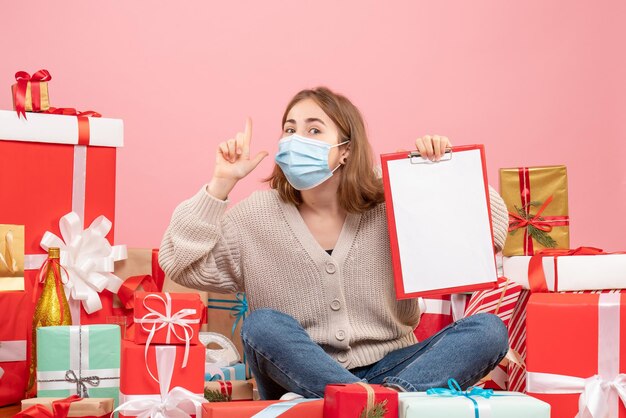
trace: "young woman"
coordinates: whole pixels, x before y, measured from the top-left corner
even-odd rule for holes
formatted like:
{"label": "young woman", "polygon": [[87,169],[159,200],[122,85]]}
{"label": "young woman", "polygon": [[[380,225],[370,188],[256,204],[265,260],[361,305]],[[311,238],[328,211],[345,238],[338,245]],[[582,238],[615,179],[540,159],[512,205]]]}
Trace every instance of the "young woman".
{"label": "young woman", "polygon": [[[263,399],[277,399],[289,391],[305,397],[322,397],[326,384],[364,381],[386,385],[401,391],[422,391],[432,387],[444,387],[449,378],[455,378],[464,388],[476,383],[501,361],[508,349],[507,329],[496,315],[481,314],[462,319],[425,341],[417,342],[412,331],[420,319],[418,300],[396,300],[382,184],[373,167],[372,153],[360,112],[348,99],[325,88],[300,91],[287,106],[282,121],[283,134],[275,158],[277,164],[269,181],[272,190],[258,191],[226,212],[227,196],[236,183],[255,169],[268,152],[251,156],[251,121],[247,121],[245,132],[219,145],[213,177],[197,194],[177,207],[163,239],[159,256],[161,265],[170,278],[188,287],[221,292],[246,291],[251,312],[243,324],[242,336],[248,360]],[[490,189],[495,248],[500,251],[506,238],[507,208],[495,191]],[[451,143],[446,137],[424,136],[415,141],[420,154],[434,161],[439,160]]]}

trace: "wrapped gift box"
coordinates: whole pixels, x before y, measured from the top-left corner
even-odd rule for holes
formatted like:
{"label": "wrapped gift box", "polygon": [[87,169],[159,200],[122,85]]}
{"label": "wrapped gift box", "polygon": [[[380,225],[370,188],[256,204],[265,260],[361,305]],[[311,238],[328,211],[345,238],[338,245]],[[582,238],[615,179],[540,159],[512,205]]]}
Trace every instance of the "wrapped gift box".
{"label": "wrapped gift box", "polygon": [[39,397],[49,397],[58,398],[77,394],[83,397],[113,398],[117,405],[120,385],[120,328],[115,325],[91,325],[89,326],[62,326],[42,327],[37,329],[37,393]]}
{"label": "wrapped gift box", "polygon": [[[534,398],[515,392],[498,392],[487,399],[480,396],[474,396],[470,399],[464,396],[443,396],[429,395],[425,392],[407,392],[399,394],[399,418],[447,418],[451,417],[458,418],[471,418],[487,416],[491,418],[550,418],[550,405]],[[566,417],[559,415],[552,415],[556,417]],[[471,399],[477,403],[476,407]]]}
{"label": "wrapped gift box", "polygon": [[617,390],[626,391],[626,382],[623,377],[626,372],[626,301],[626,296],[619,293],[603,293],[599,294],[532,294],[527,309],[527,390],[529,394],[551,404],[553,417],[574,417],[579,412],[579,398],[583,408],[590,407],[591,416],[614,417],[626,417],[626,409],[618,397]]}
{"label": "wrapped gift box", "polygon": [[25,397],[29,377],[28,352],[32,319],[32,302],[26,292],[0,292],[0,304],[3,308],[3,316],[0,322],[0,406],[6,405],[18,402]]}
{"label": "wrapped gift box", "polygon": [[8,225],[0,224],[0,291],[25,291],[24,280],[24,225]]}
{"label": "wrapped gift box", "polygon": [[[71,211],[78,213],[85,227],[90,225],[93,220],[102,215],[114,223],[115,215],[115,185],[116,147],[123,146],[123,122],[117,119],[93,118],[46,114],[29,114],[28,120],[20,119],[14,111],[0,111],[0,188],[5,196],[12,196],[11,204],[3,206],[1,223],[25,225],[25,264],[26,288],[31,289],[38,269],[46,258],[46,251],[39,245],[46,230],[60,236],[59,219]],[[112,294],[104,289],[100,294],[104,308],[90,315],[82,311],[80,320],[82,324],[107,322],[107,317],[112,315]],[[107,237],[113,243],[113,227]]]}
{"label": "wrapped gift box", "polygon": [[246,366],[242,363],[238,363],[228,367],[220,367],[223,376],[218,374],[213,374],[209,371],[205,371],[205,381],[216,381],[220,380],[233,381],[239,381],[246,380]]}
{"label": "wrapped gift box", "polygon": [[224,403],[207,403],[203,405],[203,418],[220,418],[224,417],[233,418],[248,418],[257,416],[267,418],[271,417],[290,418],[323,418],[324,400],[318,400],[274,401],[247,401]]}
{"label": "wrapped gift box", "polygon": [[[114,400],[111,398],[83,398],[70,404],[67,418],[79,417],[100,418],[110,417],[114,407]],[[51,412],[53,411],[53,402],[62,400],[62,398],[32,398],[28,399],[22,400],[21,407],[23,412],[36,405],[41,405]]]}
{"label": "wrapped gift box", "polygon": [[[465,315],[468,316],[480,313],[488,313],[496,315],[501,319],[509,331],[510,335],[510,324],[512,316],[521,294],[522,288],[520,285],[506,278],[498,278],[498,288],[478,291],[473,293],[469,300]],[[514,349],[510,348],[506,358],[484,379],[481,382],[481,386],[488,389],[507,390],[508,374],[508,365],[510,361],[514,361],[518,364],[523,364],[521,357]],[[512,347],[511,343],[508,344]]]}
{"label": "wrapped gift box", "polygon": [[[181,408],[188,414],[193,416],[197,415],[200,408],[200,401],[204,402],[203,391],[204,393],[203,366],[205,358],[205,348],[201,345],[190,345],[186,366],[184,361],[186,346],[176,345],[140,345],[128,340],[122,340],[122,369],[120,385],[120,418],[142,415],[137,409],[153,407],[160,402],[165,401],[170,397],[175,396],[179,399]],[[180,391],[185,392],[181,395],[173,395]],[[151,406],[147,401],[153,403]]]}
{"label": "wrapped gift box", "polygon": [[599,254],[593,255],[545,255],[504,257],[503,262],[504,273],[510,279],[522,285],[525,289],[529,289],[533,277],[545,278],[547,289],[551,291],[574,291],[585,290],[618,289],[626,288],[626,254]]}
{"label": "wrapped gift box", "polygon": [[547,166],[545,167],[521,167],[500,169],[500,193],[507,206],[510,217],[509,233],[502,253],[506,256],[523,255],[534,255],[536,251],[546,248],[558,248],[565,249],[569,248],[569,228],[567,174],[565,166]]}
{"label": "wrapped gift box", "polygon": [[46,70],[40,70],[31,75],[23,71],[16,73],[16,83],[11,86],[13,103],[13,108],[19,112],[27,111],[28,112],[41,112],[50,109],[50,103],[48,87],[48,83],[51,79],[50,73]]}
{"label": "wrapped gift box", "polygon": [[232,401],[253,401],[253,384],[247,381],[214,381],[214,382],[205,382],[205,395],[207,391],[211,391],[222,396],[227,398]]}
{"label": "wrapped gift box", "polygon": [[468,299],[467,294],[454,294],[450,295],[430,296],[426,298],[420,298],[420,308],[421,314],[418,326],[414,329],[414,333],[418,341],[423,341],[434,335],[442,329],[463,317],[466,309]]}
{"label": "wrapped gift box", "polygon": [[[150,395],[159,394],[160,390],[157,373],[158,367],[157,358],[161,356],[171,359],[171,370],[166,370],[167,374],[172,373],[170,387],[182,387],[196,394],[203,395],[204,380],[205,347],[201,345],[189,345],[188,359],[187,364],[183,368],[186,347],[179,345],[149,345],[146,363],[145,352],[146,346],[123,339],[122,346],[120,393],[127,395]],[[161,353],[157,357],[157,352]]]}
{"label": "wrapped gift box", "polygon": [[165,293],[135,292],[134,312],[135,334],[134,339],[137,344],[153,343],[158,344],[199,344],[200,325],[205,307],[198,295],[189,293]]}
{"label": "wrapped gift box", "polygon": [[[324,418],[358,418],[362,412],[368,408],[372,408],[377,404],[385,403],[385,418],[394,418],[398,416],[398,392],[380,385],[371,385],[363,383],[358,383],[354,384],[330,384],[326,386],[324,400]],[[373,401],[371,405],[367,405],[371,395]]]}

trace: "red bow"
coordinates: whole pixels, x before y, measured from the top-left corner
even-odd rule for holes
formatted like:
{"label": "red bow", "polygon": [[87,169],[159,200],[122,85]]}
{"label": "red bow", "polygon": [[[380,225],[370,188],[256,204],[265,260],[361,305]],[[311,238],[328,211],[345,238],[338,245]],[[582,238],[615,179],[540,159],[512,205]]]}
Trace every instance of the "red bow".
{"label": "red bow", "polygon": [[543,267],[543,257],[548,256],[553,256],[555,265],[555,276],[557,273],[556,268],[557,258],[560,256],[585,255],[596,255],[609,254],[601,249],[593,247],[579,247],[575,249],[545,249],[536,253],[530,259],[528,269],[529,287],[532,292],[547,292],[549,291]]}
{"label": "red bow", "polygon": [[14,417],[27,418],[66,418],[68,415],[71,403],[82,399],[76,395],[69,396],[70,397],[52,402],[52,412],[42,404],[36,404],[16,414]]}
{"label": "red bow", "polygon": [[101,114],[95,111],[90,110],[84,111],[78,111],[73,108],[58,108],[50,107],[45,113],[50,114],[72,116],[76,116],[78,120],[78,145],[89,145],[90,134],[89,117],[96,117],[98,118],[102,116]]}
{"label": "red bow", "polygon": [[26,119],[25,107],[27,87],[29,82],[31,82],[31,94],[33,111],[40,110],[40,82],[46,82],[51,80],[51,76],[48,70],[42,69],[31,75],[24,71],[20,71],[15,74],[15,78],[17,82],[17,86],[15,94],[15,106],[18,116],[22,116]]}
{"label": "red bow", "polygon": [[[552,225],[550,225],[550,221],[547,221],[540,217],[541,214],[552,201],[554,196],[550,196],[543,204],[537,212],[532,218],[528,219],[521,216],[515,213],[509,212],[509,226],[508,230],[509,232],[513,231],[517,229],[525,228],[530,225],[534,226],[536,228],[545,232],[550,232],[552,229]],[[526,208],[523,209],[526,211]]]}

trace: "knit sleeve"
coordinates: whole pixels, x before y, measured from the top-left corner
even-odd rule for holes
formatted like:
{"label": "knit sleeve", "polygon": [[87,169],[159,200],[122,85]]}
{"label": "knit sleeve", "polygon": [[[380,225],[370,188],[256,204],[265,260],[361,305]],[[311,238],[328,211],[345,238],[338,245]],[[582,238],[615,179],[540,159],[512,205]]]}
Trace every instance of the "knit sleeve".
{"label": "knit sleeve", "polygon": [[243,283],[240,265],[240,254],[236,229],[226,214],[227,202],[211,197],[204,186],[196,195],[180,204],[175,210],[161,243],[159,254],[159,262],[167,276],[176,282],[187,287],[224,293],[243,290]]}
{"label": "knit sleeve", "polygon": [[494,243],[498,252],[503,249],[508,233],[508,210],[502,198],[495,189],[489,186],[493,232]]}

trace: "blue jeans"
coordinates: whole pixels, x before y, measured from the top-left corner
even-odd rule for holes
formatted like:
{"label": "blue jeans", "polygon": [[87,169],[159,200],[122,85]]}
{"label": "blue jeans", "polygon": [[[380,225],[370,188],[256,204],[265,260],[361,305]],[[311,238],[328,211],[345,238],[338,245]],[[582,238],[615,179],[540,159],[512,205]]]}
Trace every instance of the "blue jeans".
{"label": "blue jeans", "polygon": [[254,311],[245,319],[242,329],[242,340],[251,371],[256,379],[261,399],[277,399],[287,392],[293,392],[308,398],[323,397],[326,385],[333,383],[352,383],[361,381],[395,387],[403,391],[424,391],[433,387],[447,387],[448,378],[455,378],[463,389],[473,385],[489,373],[504,357],[508,350],[508,332],[501,320],[495,315],[482,313],[464,318],[450,325],[431,337],[421,342],[389,353],[379,361],[373,364],[349,370],[344,368],[313,341],[296,320],[289,315],[270,309],[259,309]]}

